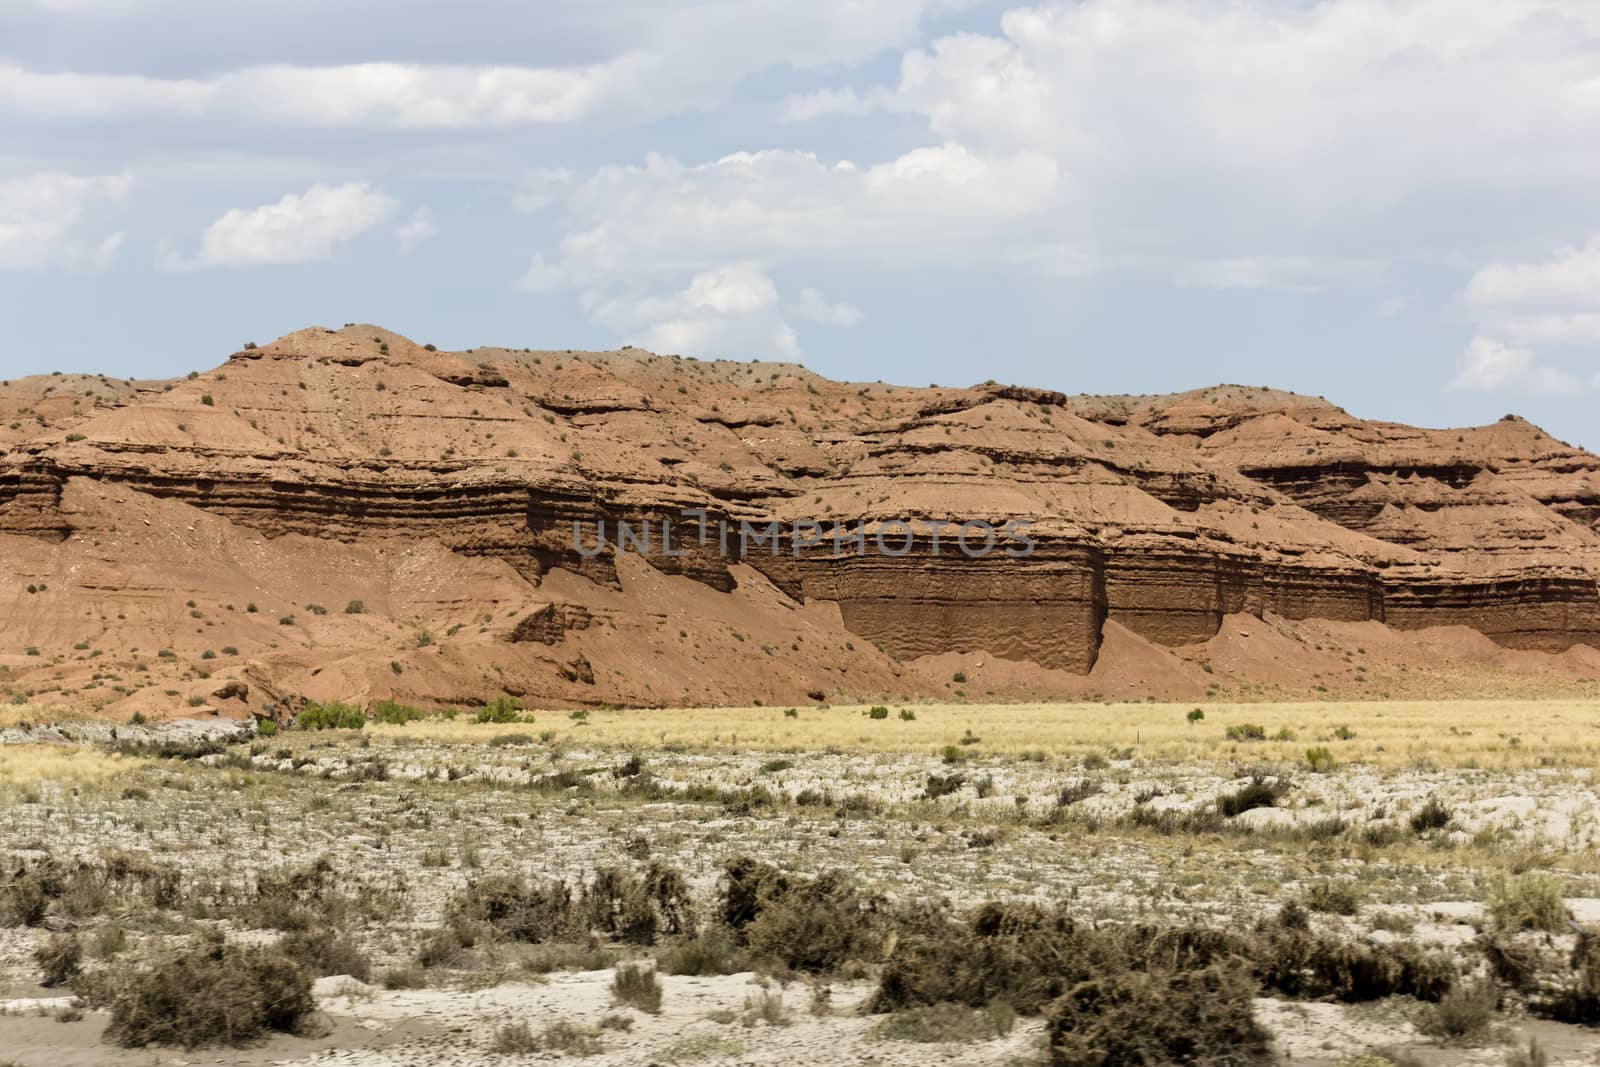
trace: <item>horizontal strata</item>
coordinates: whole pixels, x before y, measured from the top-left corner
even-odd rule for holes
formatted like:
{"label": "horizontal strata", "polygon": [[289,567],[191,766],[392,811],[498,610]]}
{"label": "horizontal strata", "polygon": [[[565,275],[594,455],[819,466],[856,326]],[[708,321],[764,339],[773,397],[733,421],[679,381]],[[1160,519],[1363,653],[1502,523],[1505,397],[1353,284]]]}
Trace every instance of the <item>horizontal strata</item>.
{"label": "horizontal strata", "polygon": [[[945,551],[936,557],[927,539],[916,539],[905,556],[831,554],[828,549],[759,548],[743,560],[793,597],[838,602],[847,628],[903,659],[966,648],[1082,673],[1093,667],[1107,618],[1158,644],[1179,645],[1204,641],[1217,632],[1225,615],[1274,613],[1291,619],[1376,620],[1404,630],[1445,625],[1470,625],[1508,647],[1560,652],[1578,642],[1600,645],[1600,591],[1591,577],[1555,574],[1486,578],[1386,575],[1374,568],[1273,561],[1186,544],[1106,544],[1091,536],[1072,541],[1041,535],[1030,558],[1012,559],[998,551],[980,562]],[[464,486],[348,482],[337,484],[160,477],[144,472],[104,470],[98,479],[218,514],[270,537],[296,534],[355,543],[368,538],[433,539],[462,554],[493,556],[532,576],[560,567],[609,585],[617,583],[613,547],[593,557],[574,549],[573,523],[579,523],[586,549],[592,547],[595,521],[605,521],[613,542],[618,521],[652,528],[655,539],[643,555],[660,571],[687,576],[724,592],[735,585],[728,559],[714,545],[698,546],[696,525],[681,522],[673,531],[673,556],[663,555],[658,534],[665,510],[642,514],[572,490],[557,495],[509,482]],[[71,532],[71,517],[56,511],[66,479],[90,474],[38,461],[0,476],[0,530],[57,539]]]}
{"label": "horizontal strata", "polygon": [[[836,603],[844,628],[902,659],[966,649],[1082,673],[1094,666],[1107,620],[1169,647],[1208,640],[1231,613],[1384,623],[1397,628],[1468,625],[1509,647],[1553,651],[1600,642],[1600,459],[1549,440],[1520,419],[1461,433],[1364,423],[1323,402],[1234,386],[1169,398],[1084,398],[1007,386],[923,390],[830,382],[788,365],[701,364],[642,353],[434,353],[374,327],[298,333],[191,380],[144,391],[41,427],[0,456],[0,532],[59,542],[94,521],[62,506],[64,488],[78,478],[193,507],[270,538],[300,535],[348,544],[434,542],[461,556],[501,559],[535,585],[558,568],[620,590],[616,559],[575,549],[572,524],[660,522],[690,507],[758,524],[806,512],[852,522],[927,515],[1039,519],[1034,553],[969,560],[916,538],[905,555],[831,555],[824,549],[763,551],[732,561],[677,519],[671,557],[652,544],[649,563],[725,594],[736,589],[741,561],[796,601]],[[566,628],[547,619],[527,625],[521,644],[551,644]]]}

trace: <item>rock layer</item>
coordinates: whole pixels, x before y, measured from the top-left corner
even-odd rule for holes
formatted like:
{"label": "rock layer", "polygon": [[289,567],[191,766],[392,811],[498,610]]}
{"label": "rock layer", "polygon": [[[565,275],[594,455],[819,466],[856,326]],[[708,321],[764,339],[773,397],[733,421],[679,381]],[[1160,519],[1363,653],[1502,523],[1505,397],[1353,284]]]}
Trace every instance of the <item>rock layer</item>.
{"label": "rock layer", "polygon": [[[1216,638],[1230,615],[1477,630],[1507,647],[1551,652],[1600,643],[1600,460],[1512,416],[1490,427],[1434,431],[1360,420],[1321,399],[1233,386],[1162,397],[1083,397],[990,383],[963,389],[830,382],[792,364],[699,362],[630,349],[603,353],[486,349],[444,354],[372,326],[303,330],[179,381],[139,383],[76,375],[26,379],[0,385],[0,534],[11,562],[0,662],[14,689],[55,660],[55,682],[32,695],[103,707],[147,699],[154,684],[105,686],[87,652],[136,666],[156,647],[184,693],[215,694],[212,671],[254,672],[255,692],[467,702],[500,691],[546,702],[689,703],[927,688],[905,661],[969,651],[1081,676],[1095,669],[1108,621],[1157,646],[1193,646]],[[1032,554],[956,552],[954,524],[1025,522]],[[864,554],[794,544],[808,523],[865,539]],[[599,523],[630,528],[630,553],[588,551]],[[759,531],[778,522],[778,543],[737,550],[740,521]],[[691,509],[736,531],[731,551],[684,514]],[[895,520],[920,520],[908,540]]]}

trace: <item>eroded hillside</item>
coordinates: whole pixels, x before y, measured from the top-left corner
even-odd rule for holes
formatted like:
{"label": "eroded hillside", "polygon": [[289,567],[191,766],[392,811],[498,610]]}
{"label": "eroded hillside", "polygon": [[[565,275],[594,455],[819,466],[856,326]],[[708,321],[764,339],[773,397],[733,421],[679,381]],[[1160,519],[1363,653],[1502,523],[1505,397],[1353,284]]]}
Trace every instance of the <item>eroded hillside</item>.
{"label": "eroded hillside", "polygon": [[[1513,417],[1479,429],[1431,430],[1363,421],[1320,399],[1232,386],[1164,397],[1083,397],[1003,385],[927,389],[827,381],[794,364],[703,362],[643,352],[435,351],[375,326],[303,330],[179,381],[133,383],[75,374],[0,385],[1,686],[28,703],[160,714],[279,712],[306,698],[472,705],[504,692],[547,705],[782,703],[870,696],[1237,695],[1427,688],[1430,670],[1449,664],[1588,685],[1600,674],[1600,461]],[[737,522],[865,526],[867,553],[765,545],[741,558],[699,538],[686,509]],[[892,520],[1025,521],[1035,550],[1024,558],[951,552],[954,529],[919,524],[904,556],[874,551],[875,532]],[[591,541],[597,521],[654,524],[649,553],[586,555],[573,540],[574,521]]]}

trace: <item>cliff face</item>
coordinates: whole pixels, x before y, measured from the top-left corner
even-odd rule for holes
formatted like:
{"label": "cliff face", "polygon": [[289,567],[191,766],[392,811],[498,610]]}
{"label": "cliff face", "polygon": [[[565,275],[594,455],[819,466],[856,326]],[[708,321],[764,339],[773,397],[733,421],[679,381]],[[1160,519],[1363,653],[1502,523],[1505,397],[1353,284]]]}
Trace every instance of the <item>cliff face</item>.
{"label": "cliff face", "polygon": [[[1093,675],[1108,631],[1178,651],[1221,638],[1228,616],[1476,629],[1506,647],[1555,653],[1600,641],[1600,461],[1513,417],[1483,429],[1436,431],[1362,421],[1321,400],[1235,386],[1154,398],[1089,398],[1008,386],[921,389],[828,381],[790,364],[703,363],[641,352],[432,351],[379,328],[300,331],[181,381],[134,383],[71,375],[0,385],[0,596],[12,609],[0,625],[0,683],[33,702],[163,710],[163,700],[235,711],[288,707],[301,697],[473,702],[506,691],[543,703],[695,703],[951,692],[926,658],[962,652],[1040,667],[1017,693],[1082,692],[1070,678]],[[956,551],[957,527],[925,520],[1026,522],[1031,555]],[[722,551],[714,530],[719,523],[780,524],[778,543]],[[573,524],[590,546],[599,528],[651,531],[626,554],[579,550]],[[868,551],[836,554],[828,534],[860,531]],[[819,523],[823,544],[795,547],[796,524]],[[687,510],[703,512],[714,533],[705,545]]]}

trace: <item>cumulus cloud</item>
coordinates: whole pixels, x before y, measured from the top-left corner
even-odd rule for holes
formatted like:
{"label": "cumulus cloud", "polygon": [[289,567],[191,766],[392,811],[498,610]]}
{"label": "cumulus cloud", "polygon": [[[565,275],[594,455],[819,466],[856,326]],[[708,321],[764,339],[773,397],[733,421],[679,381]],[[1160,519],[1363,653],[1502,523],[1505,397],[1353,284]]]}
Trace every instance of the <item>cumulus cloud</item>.
{"label": "cumulus cloud", "polygon": [[[734,340],[750,341],[756,351],[795,359],[801,349],[789,317],[829,327],[853,327],[863,316],[847,302],[829,303],[815,286],[804,286],[786,307],[758,264],[781,259],[802,276],[844,258],[906,269],[937,261],[956,267],[1036,259],[1026,222],[1066,194],[1057,164],[1037,155],[983,158],[956,144],[918,149],[868,167],[794,151],[739,152],[702,165],[652,155],[639,165],[606,167],[571,187],[561,205],[568,227],[552,255],[535,254],[515,286],[528,292],[578,291],[596,320],[614,329],[647,329],[644,343],[687,354],[731,354]],[[631,294],[677,281],[693,276],[687,290],[640,300]],[[543,208],[549,182],[539,179],[533,200]]]}
{"label": "cumulus cloud", "polygon": [[1473,339],[1462,358],[1459,370],[1450,387],[1457,390],[1494,391],[1513,390],[1527,392],[1552,394],[1569,392],[1582,387],[1579,378],[1560,370],[1536,364],[1532,351],[1512,347],[1494,339],[1479,336]]}
{"label": "cumulus cloud", "polygon": [[787,151],[736,153],[705,164],[686,164],[666,156],[649,156],[642,165],[604,167],[575,187],[565,203],[570,223],[555,260],[536,256],[522,282],[529,288],[585,287],[640,275],[698,270],[717,263],[778,255],[795,258],[847,255],[893,265],[920,265],[933,255],[964,264],[1015,260],[1017,253],[1007,239],[1023,237],[1028,219],[1062,196],[1064,182],[1055,161],[1030,153],[986,159],[956,144],[915,150],[883,163],[861,167],[849,161],[827,162],[810,153]]}
{"label": "cumulus cloud", "polygon": [[416,209],[410,220],[396,229],[396,235],[403,249],[409,252],[421,243],[435,236],[438,231],[430,209],[425,206]]}
{"label": "cumulus cloud", "polygon": [[178,270],[210,267],[301,263],[331,258],[335,246],[358,236],[390,219],[398,207],[398,201],[363,182],[350,182],[338,186],[314,185],[302,194],[289,193],[276,202],[249,209],[231,209],[204,230],[197,255],[187,260],[168,252],[158,264],[164,269]]}
{"label": "cumulus cloud", "polygon": [[795,361],[803,356],[795,329],[785,320],[778,287],[759,263],[746,261],[727,264],[695,274],[682,290],[636,297],[605,297],[590,291],[583,300],[593,320],[655,351],[707,358],[774,358]]}
{"label": "cumulus cloud", "polygon": [[1562,248],[1543,260],[1521,263],[1494,263],[1481,268],[1469,281],[1463,294],[1465,303],[1478,320],[1480,332],[1464,355],[1454,388],[1485,390],[1514,388],[1543,393],[1569,392],[1585,387],[1600,387],[1600,373],[1585,382],[1575,375],[1537,362],[1532,346],[1579,347],[1592,357],[1600,336],[1600,236],[1594,236],[1585,245]]}
{"label": "cumulus cloud", "polygon": [[[1064,0],[1008,10],[994,32],[953,34],[905,52],[895,81],[877,86],[824,88],[789,97],[782,114],[791,121],[886,112],[921,117],[933,137],[986,157],[1029,151],[1056,160],[1093,205],[1101,260],[1174,270],[1181,284],[1309,290],[1337,285],[1340,261],[1455,257],[1472,228],[1459,225],[1462,213],[1481,216],[1534,187],[1580,200],[1600,175],[1600,83],[1594,76],[1600,7],[1587,0],[1310,0],[1242,0],[1227,4],[1190,0]],[[1275,265],[1260,251],[1270,245],[1290,253]]]}
{"label": "cumulus cloud", "polygon": [[[804,4],[752,4],[744,0],[627,0],[590,7],[580,21],[561,5],[545,0],[498,13],[535,24],[577,21],[585,36],[607,41],[608,53],[590,63],[555,66],[379,62],[333,65],[262,65],[227,71],[207,78],[165,78],[85,71],[34,71],[12,64],[0,65],[0,112],[44,121],[121,119],[142,114],[296,125],[406,129],[439,129],[570,123],[612,117],[627,121],[655,118],[721,103],[745,77],[780,64],[804,69],[857,64],[887,49],[910,46],[928,14],[966,7],[972,0],[812,0]],[[63,14],[153,6],[152,0],[34,0]],[[269,21],[281,5],[239,0],[238,5]],[[412,15],[402,7],[373,15],[402,26]],[[419,24],[418,36],[434,28]]]}
{"label": "cumulus cloud", "polygon": [[796,316],[818,324],[839,327],[853,327],[861,321],[862,315],[860,309],[847,303],[830,303],[818,289],[807,287],[801,290],[799,300],[792,305],[792,313]]}
{"label": "cumulus cloud", "polygon": [[88,176],[48,172],[0,181],[0,269],[35,270],[56,267],[102,268],[110,264],[123,242],[123,233],[117,232],[86,245],[76,232],[84,212],[96,203],[125,199],[132,182],[128,175]]}

